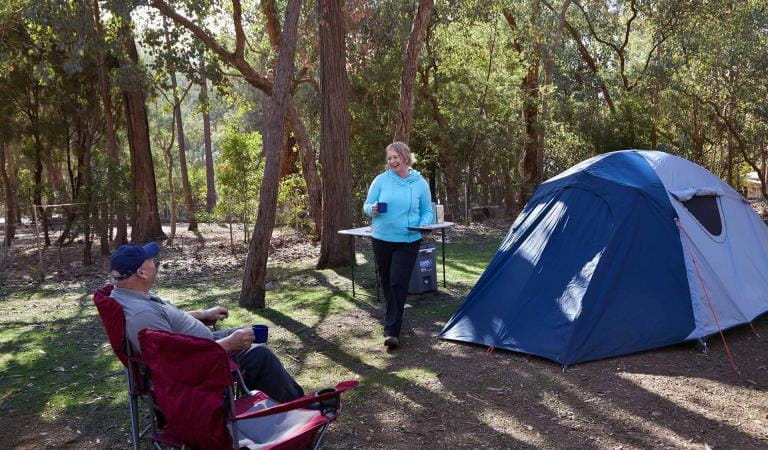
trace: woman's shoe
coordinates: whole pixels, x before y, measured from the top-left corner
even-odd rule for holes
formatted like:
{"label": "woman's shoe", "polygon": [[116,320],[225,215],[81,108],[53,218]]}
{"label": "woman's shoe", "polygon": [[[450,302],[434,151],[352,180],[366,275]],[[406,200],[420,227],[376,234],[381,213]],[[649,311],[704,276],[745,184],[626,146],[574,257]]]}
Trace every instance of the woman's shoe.
{"label": "woman's shoe", "polygon": [[391,348],[397,347],[401,344],[399,344],[399,340],[397,337],[389,336],[385,336],[384,345]]}

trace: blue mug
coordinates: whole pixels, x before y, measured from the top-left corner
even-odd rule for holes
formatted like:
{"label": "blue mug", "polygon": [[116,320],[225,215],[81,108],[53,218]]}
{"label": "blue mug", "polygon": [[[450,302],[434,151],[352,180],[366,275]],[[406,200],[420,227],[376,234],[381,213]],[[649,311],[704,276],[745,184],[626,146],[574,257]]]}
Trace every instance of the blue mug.
{"label": "blue mug", "polygon": [[389,205],[385,202],[377,202],[378,213],[386,213],[387,211],[387,205]]}
{"label": "blue mug", "polygon": [[254,335],[254,343],[261,344],[267,342],[268,338],[268,331],[269,327],[266,325],[253,325],[252,328]]}

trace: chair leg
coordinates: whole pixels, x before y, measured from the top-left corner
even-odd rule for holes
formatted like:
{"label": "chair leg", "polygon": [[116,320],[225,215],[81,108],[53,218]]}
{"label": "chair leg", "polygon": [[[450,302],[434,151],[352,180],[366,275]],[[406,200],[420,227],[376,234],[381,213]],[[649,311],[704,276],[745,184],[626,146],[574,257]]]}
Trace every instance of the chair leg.
{"label": "chair leg", "polygon": [[[251,392],[249,388],[246,384],[241,371],[240,368],[236,369],[237,379],[237,384],[238,390],[240,394],[238,397],[246,397],[251,395]],[[234,394],[237,395],[237,392]]]}
{"label": "chair leg", "polygon": [[234,398],[234,390],[231,386],[227,391],[226,397],[228,397],[231,419],[231,428],[233,448],[235,450],[239,450],[240,447],[239,442],[239,433],[238,429],[237,420],[235,419],[236,413]]}
{"label": "chair leg", "polygon": [[318,435],[313,446],[313,450],[319,450],[321,446],[322,441],[329,425],[330,425],[330,423],[326,423],[320,430]]}
{"label": "chair leg", "polygon": [[127,369],[126,370],[126,375],[128,382],[129,393],[128,396],[129,411],[131,423],[131,429],[133,449],[135,450],[139,450],[140,445],[139,444],[140,435],[138,415],[138,402],[137,398],[133,393],[133,381]]}

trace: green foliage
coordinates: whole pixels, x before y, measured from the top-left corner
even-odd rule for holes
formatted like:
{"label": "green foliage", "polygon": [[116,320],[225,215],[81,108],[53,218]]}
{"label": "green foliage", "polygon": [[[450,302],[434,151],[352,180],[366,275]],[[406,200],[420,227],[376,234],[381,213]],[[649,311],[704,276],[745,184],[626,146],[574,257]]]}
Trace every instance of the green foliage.
{"label": "green foliage", "polygon": [[307,209],[307,195],[306,184],[303,177],[300,173],[295,173],[285,177],[280,183],[278,194],[278,202],[277,223],[291,226],[297,229],[310,230],[312,225]]}
{"label": "green foliage", "polygon": [[262,150],[262,139],[260,134],[255,132],[243,133],[230,126],[224,133],[218,144],[221,149],[221,153],[217,167],[219,200],[217,207],[217,211],[220,217],[227,221],[240,221],[248,229],[247,225],[255,221],[258,203],[258,195],[261,182],[263,161]]}

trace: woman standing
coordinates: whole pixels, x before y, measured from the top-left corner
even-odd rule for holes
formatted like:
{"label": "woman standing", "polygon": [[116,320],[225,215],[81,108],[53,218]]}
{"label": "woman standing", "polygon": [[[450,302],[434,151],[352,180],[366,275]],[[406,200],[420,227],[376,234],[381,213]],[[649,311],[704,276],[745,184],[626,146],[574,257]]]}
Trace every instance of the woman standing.
{"label": "woman standing", "polygon": [[399,339],[405,303],[408,292],[410,277],[420,248],[421,236],[419,232],[411,231],[407,228],[431,224],[433,216],[429,186],[420,173],[410,167],[414,161],[408,146],[401,142],[394,142],[386,147],[386,171],[378,175],[371,184],[364,206],[365,213],[372,217],[372,245],[386,304],[386,311],[384,325],[384,345],[388,347],[396,347],[400,345]]}

